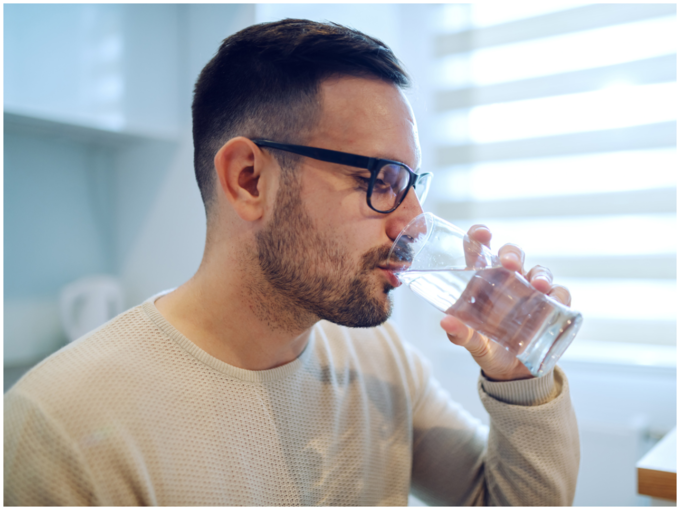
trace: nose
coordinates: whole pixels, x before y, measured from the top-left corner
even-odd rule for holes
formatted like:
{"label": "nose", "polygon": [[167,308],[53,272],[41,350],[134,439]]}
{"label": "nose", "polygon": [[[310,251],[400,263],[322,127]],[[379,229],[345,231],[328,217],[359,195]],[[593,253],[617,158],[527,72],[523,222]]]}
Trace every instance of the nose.
{"label": "nose", "polygon": [[387,215],[387,225],[386,232],[390,240],[394,241],[399,234],[407,224],[417,216],[424,212],[417,197],[414,188],[411,188],[402,202],[396,210]]}

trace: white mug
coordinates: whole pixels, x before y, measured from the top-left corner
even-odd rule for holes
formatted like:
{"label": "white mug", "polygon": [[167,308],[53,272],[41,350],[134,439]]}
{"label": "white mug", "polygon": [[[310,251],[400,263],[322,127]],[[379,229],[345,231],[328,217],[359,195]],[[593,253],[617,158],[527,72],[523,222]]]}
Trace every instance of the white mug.
{"label": "white mug", "polygon": [[60,311],[62,324],[69,340],[72,341],[97,328],[119,314],[123,311],[123,299],[122,288],[117,278],[107,275],[93,275],[79,279],[63,288],[60,295]]}

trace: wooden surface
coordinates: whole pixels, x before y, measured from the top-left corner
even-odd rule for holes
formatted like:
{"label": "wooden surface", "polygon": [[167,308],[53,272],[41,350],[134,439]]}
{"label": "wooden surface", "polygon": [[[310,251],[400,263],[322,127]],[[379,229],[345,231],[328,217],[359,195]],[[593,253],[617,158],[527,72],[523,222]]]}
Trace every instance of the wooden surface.
{"label": "wooden surface", "polygon": [[637,463],[638,490],[640,494],[673,501],[677,501],[677,473],[676,452],[677,444],[676,429],[673,429],[645,456]]}

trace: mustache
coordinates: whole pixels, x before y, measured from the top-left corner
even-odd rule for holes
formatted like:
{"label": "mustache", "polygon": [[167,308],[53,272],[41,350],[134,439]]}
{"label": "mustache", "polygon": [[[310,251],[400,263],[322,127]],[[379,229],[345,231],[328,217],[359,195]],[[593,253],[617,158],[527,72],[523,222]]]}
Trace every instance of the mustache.
{"label": "mustache", "polygon": [[385,265],[391,248],[391,244],[390,246],[377,247],[369,251],[362,256],[361,265],[361,269],[366,272],[371,271],[381,265]]}

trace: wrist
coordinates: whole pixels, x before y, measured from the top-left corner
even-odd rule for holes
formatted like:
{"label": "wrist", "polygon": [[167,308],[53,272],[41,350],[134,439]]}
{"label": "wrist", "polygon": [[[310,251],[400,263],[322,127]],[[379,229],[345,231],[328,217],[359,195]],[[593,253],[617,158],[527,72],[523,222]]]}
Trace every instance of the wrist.
{"label": "wrist", "polygon": [[484,392],[495,399],[508,404],[528,406],[540,405],[546,403],[555,398],[558,387],[552,370],[543,376],[520,380],[507,380],[495,381],[491,380],[482,372],[479,382]]}
{"label": "wrist", "polygon": [[536,378],[522,365],[523,370],[521,369],[510,373],[500,374],[490,373],[482,369],[482,374],[485,378],[491,382],[506,382],[522,380],[531,379]]}

